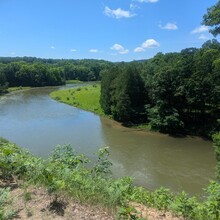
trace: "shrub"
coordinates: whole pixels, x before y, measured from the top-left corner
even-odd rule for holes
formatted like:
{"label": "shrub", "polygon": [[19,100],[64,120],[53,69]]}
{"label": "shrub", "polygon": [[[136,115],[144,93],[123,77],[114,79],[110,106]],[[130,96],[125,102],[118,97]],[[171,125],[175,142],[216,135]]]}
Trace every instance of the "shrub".
{"label": "shrub", "polygon": [[219,181],[220,179],[220,133],[217,133],[213,135],[213,144],[215,151],[217,163],[216,172],[216,176]]}

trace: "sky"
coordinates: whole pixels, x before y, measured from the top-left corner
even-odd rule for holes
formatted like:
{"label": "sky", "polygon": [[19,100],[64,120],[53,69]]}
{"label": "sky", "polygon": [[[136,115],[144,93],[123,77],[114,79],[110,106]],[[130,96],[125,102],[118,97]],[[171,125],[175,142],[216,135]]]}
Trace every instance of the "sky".
{"label": "sky", "polygon": [[201,25],[202,19],[208,8],[216,4],[217,0],[0,0],[0,56],[6,57],[29,56],[44,58],[73,59],[102,59],[112,61],[128,61],[144,59],[148,59],[160,52],[166,53],[171,52],[178,52],[185,48],[194,47],[199,48],[204,42],[214,38],[208,31],[209,27]]}

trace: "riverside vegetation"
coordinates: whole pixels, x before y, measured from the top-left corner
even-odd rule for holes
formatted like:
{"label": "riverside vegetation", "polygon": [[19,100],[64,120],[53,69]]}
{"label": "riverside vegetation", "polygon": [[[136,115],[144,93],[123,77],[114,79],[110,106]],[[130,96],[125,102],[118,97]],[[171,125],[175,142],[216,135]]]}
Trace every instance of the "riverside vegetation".
{"label": "riverside vegetation", "polygon": [[100,98],[100,84],[96,84],[85,86],[81,86],[77,88],[68,89],[66,90],[59,90],[55,91],[50,94],[50,97],[58,101],[77,107],[86,110],[86,111],[90,111],[103,116],[105,115],[103,111],[99,102]]}
{"label": "riverside vegetation", "polygon": [[[210,185],[204,190],[205,194],[201,200],[195,197],[190,197],[184,191],[177,194],[172,193],[169,189],[161,188],[151,192],[141,187],[134,186],[130,177],[117,179],[113,179],[111,175],[111,163],[108,158],[109,155],[108,148],[103,148],[98,151],[96,162],[92,165],[88,166],[89,160],[86,156],[75,152],[72,147],[68,145],[62,146],[57,146],[53,151],[51,155],[46,159],[34,156],[29,152],[2,138],[0,140],[0,174],[1,180],[9,181],[13,179],[23,185],[34,185],[38,187],[44,187],[53,198],[54,203],[65,197],[85,204],[96,205],[107,209],[114,213],[116,219],[142,219],[141,214],[131,205],[135,202],[149,207],[153,207],[164,212],[169,211],[174,215],[179,216],[185,219],[192,219],[205,220],[203,219],[218,220],[220,217],[220,185],[216,182],[210,182]],[[10,193],[9,188],[4,188],[0,190],[0,219],[10,219],[19,214],[19,210],[11,210],[7,198]],[[219,161],[220,137],[220,133],[214,136],[214,143],[217,154],[217,158]],[[31,195],[25,194],[29,199],[31,199]]]}
{"label": "riverside vegetation", "polygon": [[73,61],[55,60],[49,64],[47,60],[39,60],[34,59],[30,61],[26,59],[14,62],[13,57],[6,62],[3,58],[0,58],[0,93],[4,93],[8,86],[35,86],[58,85],[64,84],[68,80],[101,80],[101,88],[100,103],[103,112],[110,117],[127,125],[132,125],[139,126],[143,124],[147,124],[148,128],[162,132],[169,133],[175,133],[201,135],[209,137],[220,129],[220,125],[219,121],[220,115],[220,74],[220,44],[216,39],[205,42],[201,48],[187,48],[178,53],[169,53],[165,54],[159,53],[149,60],[136,62],[124,63],[114,63],[102,61]]}
{"label": "riverside vegetation", "polygon": [[[162,132],[201,135],[210,137],[220,129],[220,92],[220,44],[215,38],[204,43],[201,48],[185,48],[179,52],[163,54],[159,53],[150,59],[127,63],[123,62],[119,63],[114,63],[101,60],[72,60],[42,59],[30,57],[17,58],[0,58],[0,94],[4,93],[8,87],[17,86],[43,86],[62,85],[68,80],[94,81],[101,80],[101,91],[100,102],[103,112],[113,118],[127,125],[134,125],[143,127],[142,124],[147,124],[149,128]],[[209,8],[203,18],[202,24],[211,27],[210,31],[214,37],[220,34],[220,0],[213,7]]]}
{"label": "riverside vegetation", "polygon": [[[217,167],[217,179],[220,180],[220,135],[219,131],[220,81],[220,43],[216,40],[209,40],[200,48],[187,48],[178,53],[158,54],[150,60],[127,63],[113,63],[105,61],[85,60],[63,60],[41,59],[28,57],[20,58],[0,58],[0,94],[4,93],[9,86],[33,86],[62,85],[67,80],[95,81],[102,79],[101,86],[94,86],[90,88],[90,94],[95,96],[96,104],[90,103],[93,111],[99,114],[105,114],[124,123],[138,124],[147,122],[151,128],[164,132],[172,133],[176,131],[183,133],[199,134],[211,136],[214,132],[213,140],[218,162]],[[186,219],[206,220],[220,220],[220,184],[213,181],[204,190],[204,198],[189,197],[184,191],[174,195],[169,189],[161,188],[152,192],[140,187],[134,186],[130,177],[113,179],[110,170],[111,163],[108,159],[109,153],[107,147],[99,150],[96,163],[88,166],[89,160],[85,155],[77,154],[70,145],[56,147],[49,158],[45,159],[33,155],[29,152],[4,139],[0,139],[0,178],[6,182],[15,181],[20,184],[42,186],[52,195],[55,203],[64,196],[80,202],[104,207],[114,212],[118,219],[142,219],[141,215],[131,203],[135,202],[164,211],[170,210],[174,215],[181,216]],[[11,210],[9,198],[10,188],[0,188],[0,220],[11,219],[19,214],[19,210]],[[208,9],[203,21],[204,24],[213,27],[211,31],[216,37],[219,33],[220,0],[212,8]],[[70,90],[61,98],[56,94],[55,99],[81,107],[81,103],[74,98],[75,90]],[[85,100],[93,102],[94,98],[83,96],[87,88],[78,88],[78,100]],[[26,201],[32,198],[29,194],[25,194]],[[97,104],[100,95],[100,105]]]}

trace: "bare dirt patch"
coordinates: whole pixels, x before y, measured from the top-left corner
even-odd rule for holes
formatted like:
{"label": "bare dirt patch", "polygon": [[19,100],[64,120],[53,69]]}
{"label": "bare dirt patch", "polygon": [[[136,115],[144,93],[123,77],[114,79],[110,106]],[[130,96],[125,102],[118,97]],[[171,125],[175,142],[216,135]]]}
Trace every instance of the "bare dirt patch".
{"label": "bare dirt patch", "polygon": [[141,204],[131,202],[131,206],[135,208],[138,214],[138,217],[141,218],[149,220],[182,220],[184,219],[173,215],[172,214],[172,213],[165,211],[161,211],[154,208],[150,208],[145,206]]}
{"label": "bare dirt patch", "polygon": [[15,217],[12,219],[33,220],[53,220],[51,219],[60,220],[111,220],[115,219],[113,214],[108,211],[98,207],[82,204],[72,201],[69,199],[61,198],[55,199],[54,196],[48,195],[45,189],[41,188],[33,187],[24,188],[16,187],[11,189],[11,193],[10,193],[12,201],[10,208],[17,211]]}
{"label": "bare dirt patch", "polygon": [[[105,209],[102,207],[93,206],[85,204],[81,204],[77,202],[63,196],[62,195],[57,198],[51,195],[42,187],[25,187],[15,182],[5,181],[0,181],[0,188],[7,187],[11,188],[10,194],[12,202],[10,205],[10,209],[16,210],[16,214],[13,219],[32,220],[53,220],[51,219],[60,220],[112,220],[116,219],[116,214],[112,211]],[[160,211],[156,209],[147,207],[143,205],[133,202],[129,204],[136,209],[136,216],[142,219],[153,220],[183,220],[183,218],[173,216],[170,212]]]}

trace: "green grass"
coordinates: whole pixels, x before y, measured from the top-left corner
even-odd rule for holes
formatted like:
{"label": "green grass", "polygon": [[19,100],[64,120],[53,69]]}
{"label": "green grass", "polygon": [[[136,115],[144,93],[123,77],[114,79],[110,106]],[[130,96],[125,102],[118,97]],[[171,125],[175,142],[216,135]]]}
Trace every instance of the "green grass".
{"label": "green grass", "polygon": [[79,84],[84,83],[82,81],[78,80],[66,80],[66,84]]}
{"label": "green grass", "polygon": [[6,90],[9,92],[12,92],[22,90],[30,89],[32,87],[24,87],[20,86],[18,87],[10,87]]}
{"label": "green grass", "polygon": [[99,115],[105,116],[104,115],[104,113],[101,107],[99,102],[100,96],[100,84],[93,84],[95,85],[90,85],[88,86],[70,89],[65,90],[61,90],[55,91],[50,94],[50,97],[58,101],[80,108],[84,110],[93,112]]}
{"label": "green grass", "polygon": [[140,124],[131,126],[133,128],[140,130],[148,131],[152,131],[152,130],[149,124],[143,123],[144,124]]}

